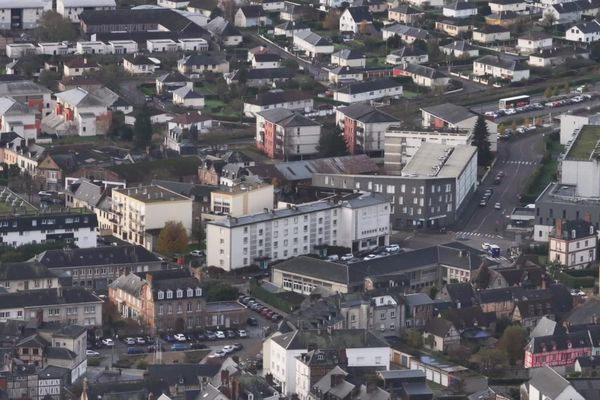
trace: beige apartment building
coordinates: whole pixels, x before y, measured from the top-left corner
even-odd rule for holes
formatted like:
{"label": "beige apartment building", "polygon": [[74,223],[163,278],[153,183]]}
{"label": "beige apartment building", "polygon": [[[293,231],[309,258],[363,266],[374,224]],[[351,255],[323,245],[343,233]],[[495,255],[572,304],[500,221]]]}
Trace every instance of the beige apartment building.
{"label": "beige apartment building", "polygon": [[211,192],[211,212],[215,214],[228,215],[235,217],[262,212],[266,209],[272,209],[274,202],[274,189],[272,185],[268,184],[242,184],[244,183],[230,187],[224,187],[217,191]]}
{"label": "beige apartment building", "polygon": [[181,222],[190,236],[192,228],[192,199],[157,185],[144,186],[113,190],[112,195],[112,208],[118,218],[113,229],[117,237],[134,244],[140,244],[152,251],[160,231],[168,221]]}

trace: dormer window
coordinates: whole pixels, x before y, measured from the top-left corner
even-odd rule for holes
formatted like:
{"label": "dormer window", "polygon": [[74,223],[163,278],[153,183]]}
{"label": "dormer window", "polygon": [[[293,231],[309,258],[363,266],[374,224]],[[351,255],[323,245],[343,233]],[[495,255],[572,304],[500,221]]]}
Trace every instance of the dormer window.
{"label": "dormer window", "polygon": [[176,295],[177,293],[177,298],[182,298],[183,296],[183,290],[179,289],[178,288]]}
{"label": "dormer window", "polygon": [[202,288],[197,288],[195,289],[196,297],[201,297],[202,295]]}
{"label": "dormer window", "polygon": [[168,290],[167,293],[167,299],[172,299],[173,297],[173,292],[170,290]]}
{"label": "dormer window", "polygon": [[189,288],[187,290],[187,297],[192,297],[194,296],[194,292],[193,289]]}
{"label": "dormer window", "polygon": [[164,298],[164,293],[161,289],[159,292],[158,290],[158,294],[157,296],[159,300],[165,299]]}

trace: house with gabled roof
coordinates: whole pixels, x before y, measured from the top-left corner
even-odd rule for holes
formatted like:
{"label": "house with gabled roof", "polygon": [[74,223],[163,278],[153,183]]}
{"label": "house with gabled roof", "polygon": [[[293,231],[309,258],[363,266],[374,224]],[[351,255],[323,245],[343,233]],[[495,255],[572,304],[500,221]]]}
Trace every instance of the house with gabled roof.
{"label": "house with gabled roof", "polygon": [[413,46],[404,46],[396,50],[393,50],[386,58],[386,63],[394,65],[405,63],[420,64],[429,62],[428,54],[426,50]]}
{"label": "house with gabled roof", "polygon": [[236,27],[240,27],[245,28],[257,26],[266,26],[271,24],[271,20],[267,16],[266,12],[262,6],[256,5],[241,6],[236,13],[234,19],[234,23]]}
{"label": "house with gabled roof", "polygon": [[579,21],[581,18],[583,11],[577,2],[560,2],[562,3],[553,4],[544,10],[541,20],[547,16],[551,17],[554,25],[561,24],[573,23]]}
{"label": "house with gabled roof", "polygon": [[56,93],[56,106],[51,118],[44,119],[44,123],[47,128],[52,124],[53,118],[60,122],[54,128],[55,130],[74,128],[79,136],[92,136],[105,134],[110,126],[112,118],[112,114],[109,108],[118,97],[117,95],[107,89],[102,91],[96,91],[92,92],[80,88],[76,88],[64,92]]}
{"label": "house with gabled roof", "polygon": [[583,396],[565,377],[550,365],[544,365],[532,370],[529,381],[525,383],[521,386],[527,397],[524,397],[525,400],[536,400],[540,399],[557,400],[591,400],[590,397]]}
{"label": "house with gabled roof", "polygon": [[256,113],[262,111],[270,109],[281,108],[303,112],[312,111],[314,103],[313,97],[311,93],[294,90],[276,90],[257,94],[255,98],[244,98],[244,114],[250,117],[254,117]]}
{"label": "house with gabled roof", "polygon": [[329,40],[311,31],[303,31],[294,33],[293,39],[293,43],[299,50],[304,52],[308,56],[313,58],[323,54],[332,54],[334,51],[333,43]]}
{"label": "house with gabled roof", "polygon": [[400,24],[393,24],[385,26],[381,29],[383,39],[386,40],[394,36],[398,36],[403,42],[407,44],[411,44],[418,40],[427,40],[429,34],[426,30],[416,27]]}
{"label": "house with gabled roof", "polygon": [[488,3],[492,13],[497,13],[505,11],[511,11],[519,13],[524,13],[527,9],[527,3],[523,0],[492,0]]}
{"label": "house with gabled roof", "polygon": [[596,19],[586,22],[582,22],[575,25],[567,29],[565,33],[565,39],[569,41],[584,43],[591,43],[600,40],[600,21]]}
{"label": "house with gabled roof", "polygon": [[293,37],[297,33],[310,31],[310,27],[300,21],[286,21],[274,27],[274,35],[277,36]]}
{"label": "house with gabled roof", "polygon": [[181,87],[185,86],[192,83],[191,80],[177,71],[171,71],[171,72],[158,76],[155,81],[156,89],[157,94],[162,94],[170,92],[175,89]]}
{"label": "house with gabled roof", "polygon": [[423,331],[424,342],[425,346],[434,351],[438,351],[445,352],[450,346],[460,344],[460,334],[453,324],[453,323],[443,318],[438,317],[429,320],[424,326]]}
{"label": "house with gabled roof", "polygon": [[414,24],[422,18],[426,14],[421,10],[417,9],[408,4],[401,4],[397,7],[393,7],[388,10],[388,20],[404,24]]}
{"label": "house with gabled roof", "polygon": [[208,54],[190,54],[177,61],[177,70],[182,74],[188,76],[198,76],[206,72],[211,72],[219,74],[224,74],[229,72],[229,63],[223,54],[216,54],[212,55]]}
{"label": "house with gabled roof", "polygon": [[528,32],[518,38],[517,46],[520,51],[524,53],[532,53],[541,50],[552,48],[553,44],[552,36],[547,34],[543,32]]}
{"label": "house with gabled roof", "polygon": [[530,71],[525,62],[524,62],[519,59],[490,55],[485,55],[473,61],[473,74],[477,76],[487,76],[515,82],[529,79]]}
{"label": "house with gabled roof", "polygon": [[209,32],[211,36],[224,46],[226,47],[237,46],[242,42],[243,38],[239,30],[231,23],[223,18],[219,16],[208,22],[206,28]]}
{"label": "house with gabled roof", "polygon": [[27,140],[35,139],[40,129],[40,122],[35,112],[24,104],[11,97],[0,97],[0,132],[13,132]]}
{"label": "house with gabled roof", "polygon": [[204,107],[205,103],[203,95],[188,86],[184,86],[173,91],[173,104],[188,108],[200,109]]}
{"label": "house with gabled roof", "polygon": [[340,17],[339,24],[339,32],[349,32],[358,33],[364,24],[371,25],[373,21],[373,17],[369,10],[367,6],[361,6],[357,7],[350,7],[345,10]]}
{"label": "house with gabled roof", "polygon": [[451,18],[466,18],[477,15],[478,12],[477,7],[474,3],[472,3],[467,0],[458,0],[450,3],[443,7],[443,16]]}
{"label": "house with gabled roof", "polygon": [[152,74],[156,71],[157,67],[156,63],[143,54],[137,54],[133,55],[126,55],[123,59],[123,66],[124,70],[134,75],[143,74]]}
{"label": "house with gabled roof", "polygon": [[403,94],[403,88],[401,84],[388,78],[382,78],[363,82],[351,83],[335,90],[333,96],[336,101],[347,104],[357,103],[382,99],[387,97],[398,98]]}
{"label": "house with gabled roof", "polygon": [[506,41],[510,40],[511,35],[510,30],[504,27],[497,25],[484,25],[483,27],[476,29],[472,32],[472,38],[474,42],[483,43],[492,43],[502,41]]}
{"label": "house with gabled roof", "polygon": [[525,349],[524,364],[524,368],[537,368],[545,366],[555,367],[564,366],[570,366],[574,364],[577,358],[592,355],[592,344],[589,331],[584,330],[567,333],[561,335],[543,336],[531,338]]}
{"label": "house with gabled roof", "polygon": [[458,40],[450,43],[446,45],[440,46],[440,51],[447,55],[452,55],[453,57],[461,59],[479,57],[479,49],[471,44],[465,40]]}
{"label": "house with gabled roof", "polygon": [[448,85],[449,77],[443,74],[436,69],[422,65],[409,63],[403,63],[393,68],[393,76],[407,76],[411,78],[413,82],[417,85],[431,88],[440,87],[444,88]]}
{"label": "house with gabled roof", "polygon": [[435,22],[435,29],[448,35],[454,37],[458,37],[466,34],[474,29],[474,24],[470,19],[464,18],[446,18]]}
{"label": "house with gabled roof", "polygon": [[366,65],[366,57],[363,51],[359,50],[349,49],[343,49],[331,55],[331,64],[344,67],[344,66],[351,67],[364,68]]}

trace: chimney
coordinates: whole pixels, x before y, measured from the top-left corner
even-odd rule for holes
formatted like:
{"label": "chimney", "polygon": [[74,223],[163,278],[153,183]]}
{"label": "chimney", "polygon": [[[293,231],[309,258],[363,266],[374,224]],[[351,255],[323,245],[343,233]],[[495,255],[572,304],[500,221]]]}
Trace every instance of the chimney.
{"label": "chimney", "polygon": [[555,231],[556,229],[556,236],[558,237],[562,237],[562,226],[563,222],[562,219],[557,219],[556,224]]}
{"label": "chimney", "polygon": [[589,211],[585,211],[584,214],[584,221],[590,224],[592,223],[591,220],[591,213]]}
{"label": "chimney", "polygon": [[150,287],[152,287],[153,282],[153,278],[152,274],[148,273],[146,273],[146,279],[145,279]]}

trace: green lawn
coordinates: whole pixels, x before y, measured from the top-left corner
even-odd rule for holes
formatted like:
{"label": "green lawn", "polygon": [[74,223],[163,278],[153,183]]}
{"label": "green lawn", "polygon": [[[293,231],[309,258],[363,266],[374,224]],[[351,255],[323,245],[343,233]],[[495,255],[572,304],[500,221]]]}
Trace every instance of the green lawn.
{"label": "green lawn", "polygon": [[226,104],[222,101],[217,99],[207,99],[209,100],[205,100],[205,107],[209,109],[219,108],[220,107],[224,107],[225,105]]}
{"label": "green lawn", "polygon": [[599,151],[596,147],[600,140],[600,127],[588,125],[582,128],[571,148],[566,156],[567,159],[578,160],[588,160],[593,150],[597,155]]}
{"label": "green lawn", "polygon": [[411,91],[405,90],[403,90],[403,97],[410,99],[413,99],[419,97],[419,93]]}
{"label": "green lawn", "polygon": [[146,161],[133,164],[127,164],[112,166],[108,168],[125,178],[128,183],[148,183],[153,179],[165,179],[174,177],[180,177],[196,175],[198,167],[200,163],[200,159],[196,157],[183,157],[185,158],[158,160],[154,161]]}

